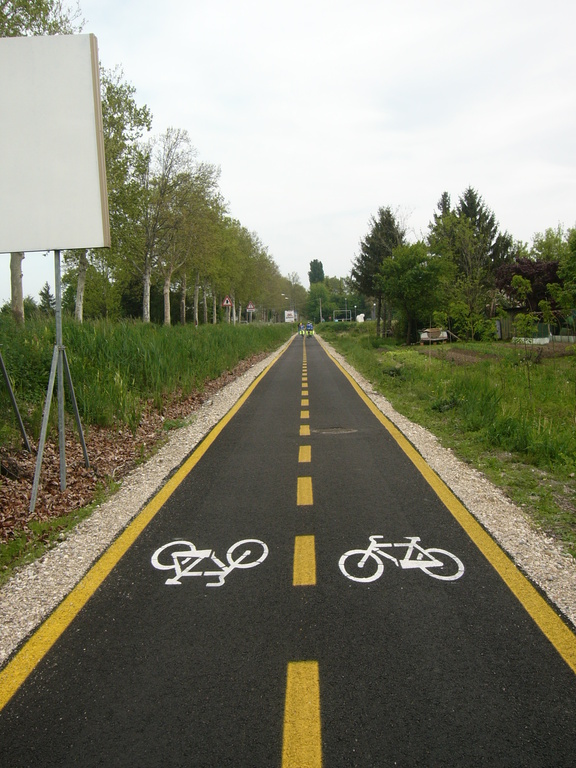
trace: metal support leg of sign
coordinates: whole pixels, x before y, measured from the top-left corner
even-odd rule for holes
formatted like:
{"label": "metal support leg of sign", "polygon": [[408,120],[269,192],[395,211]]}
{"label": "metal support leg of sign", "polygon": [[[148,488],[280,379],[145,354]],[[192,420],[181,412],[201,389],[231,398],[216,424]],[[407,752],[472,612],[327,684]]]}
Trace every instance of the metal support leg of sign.
{"label": "metal support leg of sign", "polygon": [[66,485],[65,430],[64,407],[64,373],[66,375],[76,423],[83,452],[86,468],[90,465],[79,414],[65,348],[63,344],[62,321],[62,305],[60,259],[60,251],[56,249],[54,253],[55,269],[55,303],[56,337],[44,410],[30,504],[30,512],[34,511],[37,498],[42,462],[55,379],[58,381],[58,419],[60,466],[60,489],[65,491]]}
{"label": "metal support leg of sign", "polygon": [[23,440],[27,451],[31,453],[32,449],[28,440],[24,426],[16,401],[9,377],[0,350],[0,365],[12,404],[13,409],[17,419]]}

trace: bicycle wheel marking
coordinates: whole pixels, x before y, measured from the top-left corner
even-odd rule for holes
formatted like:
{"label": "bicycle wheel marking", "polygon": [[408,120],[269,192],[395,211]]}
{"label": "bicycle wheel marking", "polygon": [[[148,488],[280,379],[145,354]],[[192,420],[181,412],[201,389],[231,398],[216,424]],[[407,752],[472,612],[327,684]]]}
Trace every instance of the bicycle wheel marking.
{"label": "bicycle wheel marking", "polygon": [[[369,539],[369,546],[365,549],[355,549],[344,552],[339,561],[339,568],[343,575],[353,581],[366,583],[374,581],[381,577],[385,569],[385,560],[389,560],[397,567],[404,569],[418,569],[430,577],[445,581],[454,581],[460,578],[464,573],[465,569],[461,560],[450,552],[437,548],[425,548],[420,545],[420,537],[413,536],[405,537],[406,541],[394,543],[384,541],[384,537],[380,535],[371,535]],[[407,550],[402,558],[393,554],[391,550],[399,551],[403,549]]]}
{"label": "bicycle wheel marking", "polygon": [[174,572],[172,576],[166,579],[165,584],[180,586],[182,577],[204,577],[208,579],[205,587],[219,587],[224,585],[226,578],[232,570],[252,568],[261,564],[267,558],[269,551],[267,545],[259,539],[244,539],[233,544],[226,553],[227,564],[219,559],[213,549],[197,549],[192,542],[185,540],[175,540],[163,545],[155,551],[151,558],[151,565],[158,570]]}

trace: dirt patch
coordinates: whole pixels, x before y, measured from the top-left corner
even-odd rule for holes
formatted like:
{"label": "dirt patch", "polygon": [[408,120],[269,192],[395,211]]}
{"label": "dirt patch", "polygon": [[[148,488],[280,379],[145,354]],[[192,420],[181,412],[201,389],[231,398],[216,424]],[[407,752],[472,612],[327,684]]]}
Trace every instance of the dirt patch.
{"label": "dirt patch", "polygon": [[[416,349],[419,353],[452,362],[458,365],[468,365],[487,360],[498,358],[498,354],[480,352],[472,346],[470,348],[454,347],[450,344],[419,345]],[[574,355],[575,345],[566,343],[554,343],[556,344],[536,345],[529,348],[531,352],[537,360]],[[506,350],[524,353],[523,345],[511,343],[498,343],[498,350]]]}

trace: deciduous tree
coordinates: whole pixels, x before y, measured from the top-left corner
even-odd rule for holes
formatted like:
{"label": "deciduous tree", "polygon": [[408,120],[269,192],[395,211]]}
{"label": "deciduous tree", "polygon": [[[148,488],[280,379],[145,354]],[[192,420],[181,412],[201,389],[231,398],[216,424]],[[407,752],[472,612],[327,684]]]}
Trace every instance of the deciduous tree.
{"label": "deciduous tree", "polygon": [[421,241],[414,244],[398,246],[393,251],[391,257],[382,262],[379,279],[383,295],[393,308],[397,310],[403,318],[405,330],[405,340],[407,344],[416,340],[417,327],[419,322],[427,323],[429,318],[438,306],[439,279],[442,267],[441,259],[430,254],[425,243]]}

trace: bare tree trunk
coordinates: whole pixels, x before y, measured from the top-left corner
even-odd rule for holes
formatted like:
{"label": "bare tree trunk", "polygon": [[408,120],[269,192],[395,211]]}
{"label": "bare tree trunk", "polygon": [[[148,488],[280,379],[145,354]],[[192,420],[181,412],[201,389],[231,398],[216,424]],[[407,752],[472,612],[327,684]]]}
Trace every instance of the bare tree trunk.
{"label": "bare tree trunk", "polygon": [[233,295],[232,300],[232,305],[231,309],[232,317],[232,324],[236,326],[236,311],[235,298]]}
{"label": "bare tree trunk", "polygon": [[195,327],[197,327],[199,323],[199,299],[200,277],[199,272],[196,276],[195,286],[194,293],[194,319]]}
{"label": "bare tree trunk", "polygon": [[213,293],[213,305],[212,314],[213,318],[212,323],[215,324],[217,323],[217,308],[216,295],[217,294]]}
{"label": "bare tree trunk", "polygon": [[18,323],[22,325],[25,321],[23,300],[22,269],[22,262],[25,257],[24,252],[12,252],[10,261],[11,279],[11,308],[14,319]]}
{"label": "bare tree trunk", "polygon": [[143,277],[143,317],[142,315],[143,322],[150,323],[150,297],[151,275],[151,266],[147,263]]}
{"label": "bare tree trunk", "polygon": [[204,285],[203,288],[203,306],[204,320],[204,324],[208,324],[208,311],[207,294],[206,285]]}
{"label": "bare tree trunk", "polygon": [[184,273],[182,278],[182,282],[180,300],[180,321],[182,325],[186,325],[186,305],[187,283],[186,274]]}
{"label": "bare tree trunk", "polygon": [[78,271],[78,276],[75,305],[75,318],[79,323],[83,323],[83,307],[85,288],[87,275],[88,265],[87,251],[85,251],[79,256]]}
{"label": "bare tree trunk", "polygon": [[170,288],[171,284],[172,272],[170,271],[165,277],[163,287],[164,309],[164,326],[171,326],[171,318],[170,295]]}

